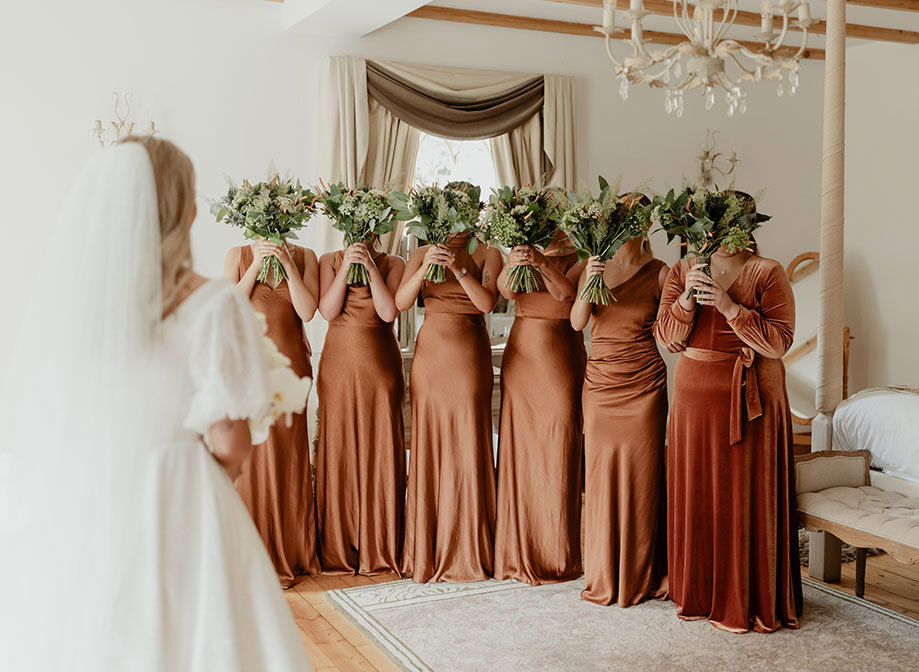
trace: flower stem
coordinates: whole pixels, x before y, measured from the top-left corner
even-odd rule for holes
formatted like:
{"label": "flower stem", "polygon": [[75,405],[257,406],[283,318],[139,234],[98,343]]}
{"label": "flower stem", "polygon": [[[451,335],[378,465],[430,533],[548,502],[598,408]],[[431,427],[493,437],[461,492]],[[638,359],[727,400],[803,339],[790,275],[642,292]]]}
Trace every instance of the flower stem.
{"label": "flower stem", "polygon": [[602,275],[598,274],[588,279],[581,291],[580,298],[587,302],[604,306],[609,306],[611,302],[617,300],[613,296],[603,280]]}
{"label": "flower stem", "polygon": [[446,281],[446,267],[440,264],[431,264],[428,268],[423,279],[435,283],[440,283]]}
{"label": "flower stem", "polygon": [[507,278],[507,287],[509,291],[517,293],[528,293],[537,291],[541,288],[531,265],[518,265],[513,267],[508,271]]}

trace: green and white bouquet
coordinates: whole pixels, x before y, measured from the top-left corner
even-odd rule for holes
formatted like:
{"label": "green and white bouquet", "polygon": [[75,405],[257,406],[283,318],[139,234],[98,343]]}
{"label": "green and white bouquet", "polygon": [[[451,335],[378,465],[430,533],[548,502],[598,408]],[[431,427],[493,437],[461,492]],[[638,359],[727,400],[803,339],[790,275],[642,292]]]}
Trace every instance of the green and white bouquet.
{"label": "green and white bouquet", "polygon": [[[380,235],[393,231],[396,222],[408,218],[407,207],[407,195],[401,192],[390,190],[380,190],[364,185],[350,189],[341,182],[331,184],[317,195],[317,200],[323,207],[324,212],[331,220],[334,228],[343,232],[345,245],[348,246],[371,239],[373,235]],[[362,264],[352,263],[347,272],[347,285],[369,285],[369,277],[366,269]]]}
{"label": "green and white bouquet", "polygon": [[[232,226],[242,228],[246,239],[262,238],[284,247],[287,239],[297,239],[296,231],[302,229],[315,212],[315,195],[311,190],[288,178],[280,178],[278,173],[274,173],[267,182],[260,182],[253,184],[245,179],[240,187],[228,178],[229,188],[226,195],[211,203],[210,210],[218,222],[225,221]],[[276,255],[263,258],[256,280],[264,283],[272,272],[276,284],[287,278],[287,274]]]}
{"label": "green and white bouquet", "polygon": [[[412,218],[406,225],[407,230],[421,240],[429,244],[436,245],[445,243],[449,237],[475,229],[483,205],[480,200],[480,188],[464,181],[454,181],[441,188],[432,185],[413,189],[407,209]],[[424,279],[436,283],[443,282],[446,278],[446,268],[439,264],[432,264],[425,273]]]}
{"label": "green and white bouquet", "polygon": [[754,198],[733,190],[710,190],[687,187],[677,196],[672,188],[665,196],[655,198],[651,215],[652,221],[665,231],[670,242],[677,237],[682,237],[692,254],[705,265],[704,272],[711,276],[710,263],[711,255],[724,245],[731,254],[751,248],[753,231],[772,217],[757,212]]}
{"label": "green and white bouquet", "polygon": [[[626,241],[646,234],[650,224],[651,206],[643,204],[644,197],[640,194],[618,195],[618,185],[612,186],[601,176],[599,180],[600,191],[597,197],[585,190],[569,194],[569,205],[561,217],[559,228],[567,233],[581,260],[595,255],[602,261],[609,261]],[[597,274],[587,280],[580,294],[582,300],[607,307],[614,299],[601,274]]]}
{"label": "green and white bouquet", "polygon": [[[494,189],[490,198],[485,221],[478,233],[484,242],[510,248],[521,245],[543,248],[547,247],[555,235],[566,201],[566,196],[562,190],[537,186],[524,186],[519,188],[503,187]],[[510,291],[527,293],[538,290],[540,286],[533,267],[528,265],[518,265],[508,270],[507,287]]]}

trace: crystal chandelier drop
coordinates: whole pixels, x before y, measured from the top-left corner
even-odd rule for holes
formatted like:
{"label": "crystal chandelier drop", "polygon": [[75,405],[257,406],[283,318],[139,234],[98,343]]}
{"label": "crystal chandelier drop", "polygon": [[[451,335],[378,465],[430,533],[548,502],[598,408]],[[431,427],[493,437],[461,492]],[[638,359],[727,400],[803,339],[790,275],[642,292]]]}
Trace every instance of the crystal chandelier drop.
{"label": "crystal chandelier drop", "polygon": [[[756,37],[763,47],[755,51],[735,40],[724,38],[738,16],[738,0],[672,0],[674,18],[686,40],[662,50],[649,51],[643,36],[642,19],[650,13],[644,10],[643,0],[630,0],[629,9],[622,12],[631,22],[631,36],[626,41],[632,45],[632,54],[620,60],[613,54],[612,39],[626,39],[621,35],[626,29],[616,25],[617,0],[604,0],[602,27],[596,29],[605,36],[607,54],[616,67],[620,95],[624,100],[628,98],[630,84],[644,84],[665,90],[665,111],[682,117],[684,92],[700,89],[704,94],[706,110],[714,106],[716,89],[724,90],[728,116],[747,110],[745,83],[766,80],[779,80],[777,95],[785,95],[783,76],[787,73],[788,91],[793,96],[799,83],[799,61],[806,48],[809,27],[814,24],[807,1],[783,0],[763,0],[761,31]],[[802,44],[796,52],[786,56],[779,55],[792,22],[803,34]],[[792,21],[791,15],[795,12],[798,18]],[[776,30],[776,20],[781,23]]]}

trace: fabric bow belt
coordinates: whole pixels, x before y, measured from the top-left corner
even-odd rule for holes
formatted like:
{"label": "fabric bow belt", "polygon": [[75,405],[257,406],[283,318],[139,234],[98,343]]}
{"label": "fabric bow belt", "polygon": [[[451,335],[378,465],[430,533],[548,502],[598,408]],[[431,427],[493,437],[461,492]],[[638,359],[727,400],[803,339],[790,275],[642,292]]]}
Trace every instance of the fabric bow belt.
{"label": "fabric bow belt", "polygon": [[737,353],[689,347],[684,350],[682,354],[692,359],[699,361],[717,362],[734,360],[731,391],[730,424],[730,441],[732,445],[741,442],[743,434],[743,421],[741,405],[742,395],[745,402],[748,420],[752,420],[761,416],[762,412],[756,370],[754,366],[755,352],[750,348],[744,347]]}

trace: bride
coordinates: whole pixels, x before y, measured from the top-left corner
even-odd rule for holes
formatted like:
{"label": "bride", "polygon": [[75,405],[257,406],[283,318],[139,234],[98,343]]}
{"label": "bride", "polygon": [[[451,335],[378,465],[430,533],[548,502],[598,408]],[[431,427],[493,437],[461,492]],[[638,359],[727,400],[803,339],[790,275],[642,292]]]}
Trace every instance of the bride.
{"label": "bride", "polygon": [[247,418],[259,417],[269,402],[265,356],[259,329],[247,300],[227,281],[208,281],[192,272],[189,229],[195,216],[194,172],[189,158],[169,141],[137,137],[98,153],[81,173],[46,247],[47,267],[26,284],[37,286],[24,316],[17,318],[24,335],[4,376],[8,384],[0,408],[0,450],[7,482],[0,481],[0,650],[7,670],[166,671],[308,671],[308,660],[263,544],[232,483],[251,447]]}

